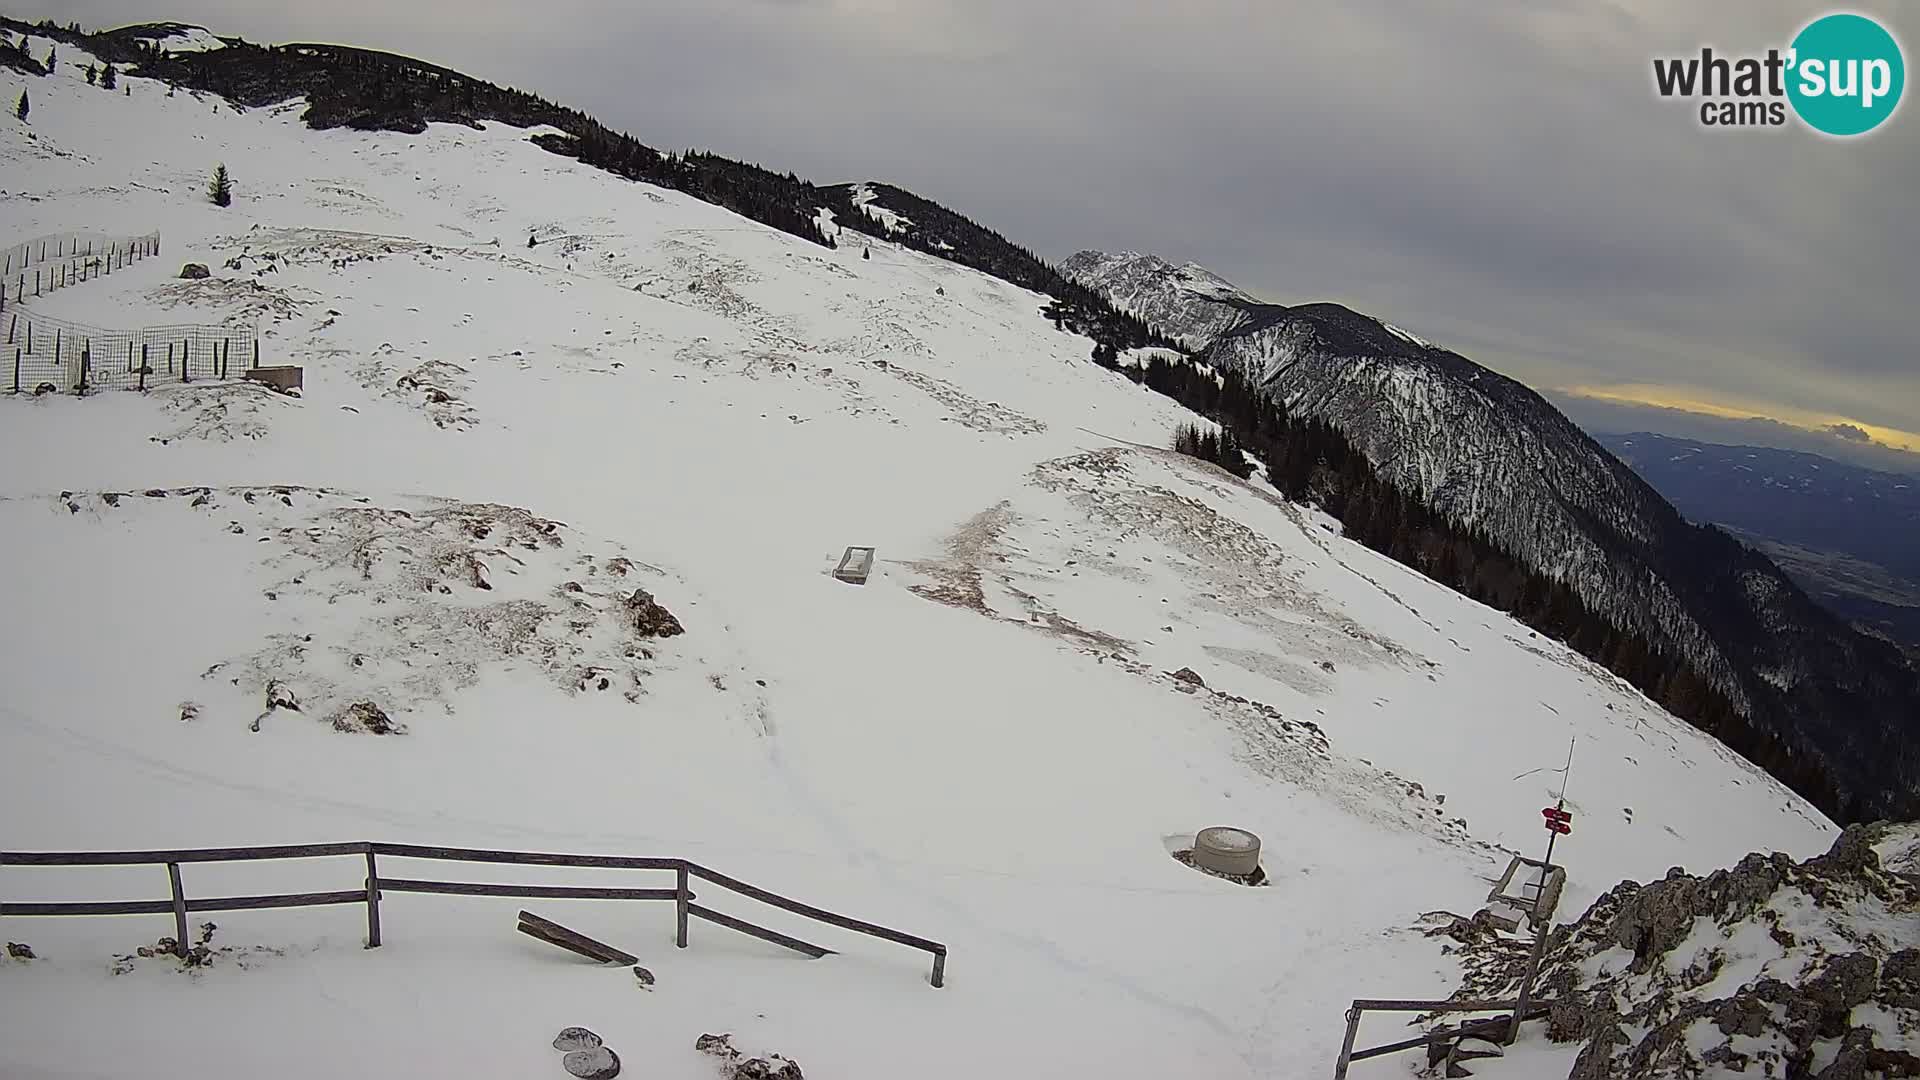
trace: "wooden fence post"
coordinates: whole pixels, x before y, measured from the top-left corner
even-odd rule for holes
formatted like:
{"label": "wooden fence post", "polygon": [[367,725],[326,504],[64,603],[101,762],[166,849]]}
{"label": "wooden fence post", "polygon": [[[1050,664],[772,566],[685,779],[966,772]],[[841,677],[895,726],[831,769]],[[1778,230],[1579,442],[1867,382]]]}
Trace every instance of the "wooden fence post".
{"label": "wooden fence post", "polygon": [[366,852],[367,878],[366,882],[368,930],[367,948],[381,947],[381,935],[379,909],[380,890],[375,854],[370,843]]}
{"label": "wooden fence post", "polygon": [[252,339],[252,354],[251,367],[256,369],[260,366],[259,359],[259,340],[257,336]]}
{"label": "wooden fence post", "polygon": [[677,875],[676,890],[676,906],[677,922],[676,945],[680,948],[688,948],[689,901],[690,897],[688,867],[683,863],[675,869]]}
{"label": "wooden fence post", "polygon": [[178,862],[169,862],[167,865],[169,874],[173,907],[176,924],[176,954],[183,959],[189,955],[188,926],[185,901]]}
{"label": "wooden fence post", "polygon": [[1344,1080],[1347,1076],[1354,1044],[1362,1011],[1356,1006],[1349,1009],[1346,1014],[1347,1025],[1343,1045],[1334,1070],[1334,1080]]}
{"label": "wooden fence post", "polygon": [[20,388],[21,349],[16,345],[13,369],[13,378],[12,385],[13,393],[19,394]]}
{"label": "wooden fence post", "polygon": [[946,957],[945,951],[934,954],[934,957],[930,981],[933,988],[941,988],[944,984],[944,976]]}
{"label": "wooden fence post", "polygon": [[90,369],[90,339],[84,341],[81,353],[78,382],[75,388],[75,393],[84,394],[89,387]]}
{"label": "wooden fence post", "polygon": [[146,388],[146,378],[150,371],[148,359],[148,347],[147,343],[142,343],[140,350],[140,365],[138,371],[138,389],[143,392]]}

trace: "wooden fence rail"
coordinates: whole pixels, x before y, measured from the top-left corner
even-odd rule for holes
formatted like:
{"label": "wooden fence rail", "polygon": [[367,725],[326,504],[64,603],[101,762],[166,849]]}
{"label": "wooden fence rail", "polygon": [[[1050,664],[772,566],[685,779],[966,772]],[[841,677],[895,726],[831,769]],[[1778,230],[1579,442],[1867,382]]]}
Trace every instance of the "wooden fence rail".
{"label": "wooden fence rail", "polygon": [[[841,915],[776,894],[686,860],[674,858],[540,853],[366,842],[347,843],[194,849],[99,852],[0,852],[0,867],[45,867],[163,865],[168,869],[170,897],[164,900],[93,902],[0,902],[0,916],[85,916],[174,914],[176,927],[175,950],[184,957],[189,950],[187,913],[352,904],[366,904],[369,948],[381,946],[380,901],[386,892],[496,897],[671,901],[676,905],[676,946],[687,948],[689,918],[698,918],[818,958],[834,951],[694,903],[693,876],[739,895],[821,923],[893,942],[932,954],[931,986],[943,987],[947,947],[941,943]],[[363,856],[367,873],[360,887],[348,890],[217,898],[190,898],[182,887],[181,864],[340,857]],[[617,869],[672,870],[675,874],[674,888],[627,888],[480,883],[383,877],[376,862],[379,856],[469,863]]]}
{"label": "wooden fence rail", "polygon": [[[1346,1080],[1351,1063],[1464,1037],[1476,1037],[1511,1044],[1521,1021],[1537,1019],[1547,1014],[1551,1003],[1498,1000],[1355,999],[1347,1012],[1344,1041],[1333,1071],[1334,1080]],[[1513,1015],[1462,1023],[1457,1028],[1429,1030],[1411,1038],[1357,1050],[1355,1044],[1363,1014],[1369,1012],[1465,1013],[1508,1011]]]}

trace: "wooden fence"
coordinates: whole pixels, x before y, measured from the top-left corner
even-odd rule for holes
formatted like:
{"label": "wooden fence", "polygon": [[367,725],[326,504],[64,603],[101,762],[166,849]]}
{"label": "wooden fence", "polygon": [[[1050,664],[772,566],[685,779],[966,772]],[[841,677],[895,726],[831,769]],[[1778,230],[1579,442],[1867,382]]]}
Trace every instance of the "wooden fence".
{"label": "wooden fence", "polygon": [[144,257],[160,253],[160,235],[157,231],[140,237],[115,238],[94,234],[86,234],[43,237],[0,250],[0,312],[13,304],[123,269]]}
{"label": "wooden fence", "polygon": [[[1545,1016],[1551,1007],[1549,1002],[1528,1002],[1523,998],[1519,1001],[1355,999],[1346,1014],[1347,1023],[1343,1045],[1333,1072],[1334,1080],[1346,1080],[1352,1062],[1471,1037],[1509,1044],[1517,1034],[1519,1022]],[[1463,1013],[1508,1011],[1511,1015],[1466,1022],[1454,1028],[1441,1028],[1395,1042],[1362,1049],[1354,1049],[1362,1015],[1366,1012]]]}
{"label": "wooden fence", "polygon": [[[381,946],[380,904],[384,892],[497,897],[672,901],[677,911],[676,946],[688,947],[690,918],[698,918],[818,958],[834,951],[751,923],[696,903],[690,882],[696,878],[739,895],[812,920],[931,953],[931,986],[943,987],[947,947],[943,944],[798,902],[683,859],[669,858],[537,853],[366,842],[258,847],[106,852],[0,852],[0,867],[145,865],[166,866],[171,898],[147,901],[71,902],[0,902],[0,917],[173,914],[176,948],[183,957],[188,951],[188,913],[353,904],[365,904],[368,948]],[[359,887],[333,891],[211,898],[188,897],[182,883],[182,864],[338,857],[363,856],[367,873]],[[676,877],[672,888],[618,888],[480,883],[381,877],[378,857],[472,863],[672,871]]]}
{"label": "wooden fence", "polygon": [[238,323],[153,326],[130,330],[111,330],[53,318],[18,307],[0,314],[0,392],[30,393],[49,385],[58,393],[110,389],[144,389],[162,383],[239,379],[260,363],[258,325]]}

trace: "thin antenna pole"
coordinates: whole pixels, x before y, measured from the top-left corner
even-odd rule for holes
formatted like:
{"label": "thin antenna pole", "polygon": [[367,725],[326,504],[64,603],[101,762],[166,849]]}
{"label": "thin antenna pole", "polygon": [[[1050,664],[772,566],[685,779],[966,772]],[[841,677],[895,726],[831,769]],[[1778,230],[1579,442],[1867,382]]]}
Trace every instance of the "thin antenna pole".
{"label": "thin antenna pole", "polygon": [[[1575,747],[1576,737],[1570,737],[1569,750],[1566,763],[1563,769],[1563,780],[1561,790],[1556,803],[1556,809],[1563,810],[1568,780]],[[1543,861],[1550,866],[1553,848],[1559,834],[1557,829],[1549,832],[1549,841]],[[1543,868],[1541,872],[1543,883],[1547,870]]]}

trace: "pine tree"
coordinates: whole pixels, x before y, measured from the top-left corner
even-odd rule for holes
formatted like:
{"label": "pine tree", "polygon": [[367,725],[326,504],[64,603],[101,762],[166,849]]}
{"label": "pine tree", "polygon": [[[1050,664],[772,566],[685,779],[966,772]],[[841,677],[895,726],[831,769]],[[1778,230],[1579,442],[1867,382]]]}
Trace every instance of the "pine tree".
{"label": "pine tree", "polygon": [[16,117],[24,123],[28,120],[30,105],[28,93],[23,89],[16,106]]}
{"label": "pine tree", "polygon": [[56,60],[57,56],[56,49],[50,45],[45,64],[45,74],[52,75],[56,69]]}
{"label": "pine tree", "polygon": [[216,206],[225,207],[230,206],[232,197],[230,179],[226,166],[222,163],[217,166],[208,189],[208,195],[210,199]]}
{"label": "pine tree", "polygon": [[108,62],[101,73],[99,85],[103,89],[111,91],[117,87],[117,77],[114,65]]}
{"label": "pine tree", "polygon": [[97,85],[99,74],[98,70],[93,64],[89,64],[86,70],[86,76],[87,80],[90,85]]}

